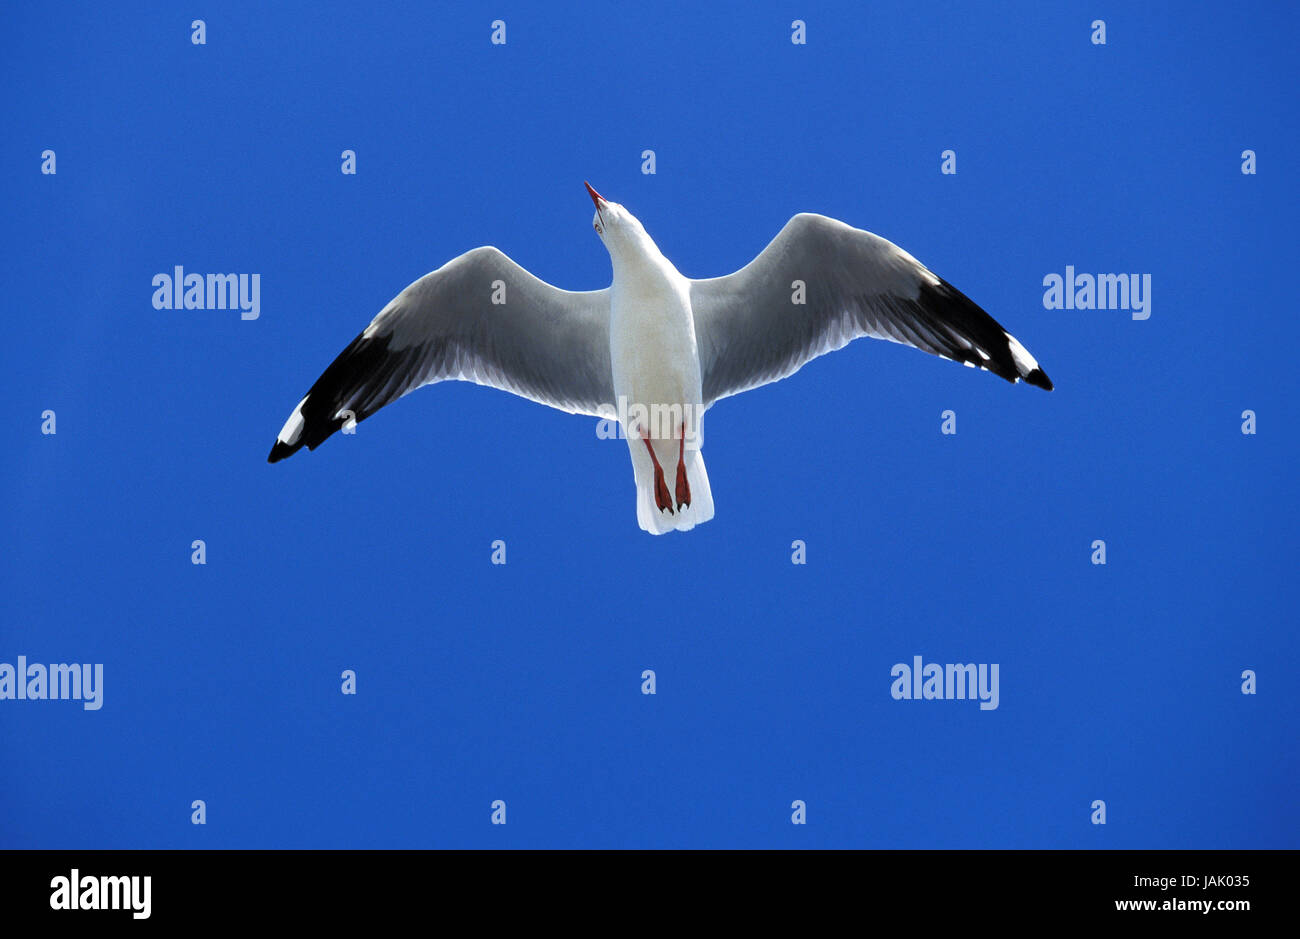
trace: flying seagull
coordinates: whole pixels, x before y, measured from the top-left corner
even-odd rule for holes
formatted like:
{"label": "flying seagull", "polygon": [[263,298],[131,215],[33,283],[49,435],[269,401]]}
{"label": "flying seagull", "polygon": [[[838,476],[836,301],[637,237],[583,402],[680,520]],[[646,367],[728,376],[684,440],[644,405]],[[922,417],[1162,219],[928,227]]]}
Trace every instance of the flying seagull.
{"label": "flying seagull", "polygon": [[569,413],[615,419],[627,440],[634,468],[639,526],[652,534],[691,528],[714,517],[714,505],[702,455],[701,417],[717,400],[788,377],[810,360],[865,336],[896,342],[1051,391],[1053,384],[1024,346],[982,309],[894,243],[821,214],[796,214],[754,260],[731,275],[699,280],[687,279],[666,259],[636,216],[585,185],[597,209],[592,224],[612,257],[612,286],[598,291],[569,292],[539,280],[493,246],[475,248],[412,283],[387,304],[319,377],[290,415],[267,458],[273,463],[322,441],[421,386],[452,379],[492,386]]}

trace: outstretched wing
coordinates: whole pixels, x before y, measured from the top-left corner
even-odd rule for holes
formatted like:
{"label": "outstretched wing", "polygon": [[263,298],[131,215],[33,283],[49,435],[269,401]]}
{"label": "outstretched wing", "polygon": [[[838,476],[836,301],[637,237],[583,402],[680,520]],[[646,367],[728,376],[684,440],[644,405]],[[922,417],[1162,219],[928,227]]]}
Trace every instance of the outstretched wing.
{"label": "outstretched wing", "polygon": [[464,380],[495,387],[570,413],[600,415],[613,404],[609,333],[609,290],[578,292],[563,291],[533,276],[496,248],[481,246],[417,280],[395,297],[325,370],[291,414],[270,453],[269,462],[280,461],[305,446],[314,449],[350,419],[360,422],[387,404],[424,385],[445,380]]}
{"label": "outstretched wing", "polygon": [[[717,400],[789,376],[810,360],[864,336],[892,341],[993,372],[1012,383],[1020,379],[1051,391],[1053,384],[1024,347],[980,307],[891,242],[823,215],[797,214],[750,264],[728,276],[690,282],[706,407]],[[796,302],[797,280],[803,283],[803,303]]]}

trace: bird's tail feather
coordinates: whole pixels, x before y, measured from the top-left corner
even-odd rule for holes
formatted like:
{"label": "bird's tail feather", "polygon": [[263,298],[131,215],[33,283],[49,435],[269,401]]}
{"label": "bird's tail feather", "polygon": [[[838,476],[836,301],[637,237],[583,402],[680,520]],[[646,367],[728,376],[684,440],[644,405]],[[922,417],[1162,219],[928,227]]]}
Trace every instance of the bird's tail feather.
{"label": "bird's tail feather", "polygon": [[[710,520],[714,514],[714,507],[709,481],[702,454],[699,450],[686,450],[685,455],[686,476],[692,499],[689,506],[674,507],[672,512],[661,510],[656,506],[653,467],[649,460],[634,460],[635,479],[637,488],[637,517],[640,528],[656,535],[676,530],[685,531]],[[673,478],[671,474],[665,479],[671,493],[674,488]]]}

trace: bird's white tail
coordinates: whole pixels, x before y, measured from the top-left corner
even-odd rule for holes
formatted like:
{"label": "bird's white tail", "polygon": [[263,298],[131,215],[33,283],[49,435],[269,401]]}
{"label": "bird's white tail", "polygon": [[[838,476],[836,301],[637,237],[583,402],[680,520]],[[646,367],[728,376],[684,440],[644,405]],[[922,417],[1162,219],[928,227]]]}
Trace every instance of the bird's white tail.
{"label": "bird's white tail", "polygon": [[[690,490],[690,505],[674,506],[672,511],[660,510],[656,505],[653,465],[649,458],[633,460],[637,490],[637,515],[640,528],[656,535],[676,530],[685,531],[710,520],[714,514],[714,506],[708,477],[702,454],[699,450],[686,450],[684,456],[687,482]],[[666,482],[671,492],[674,488],[673,477],[669,475]]]}

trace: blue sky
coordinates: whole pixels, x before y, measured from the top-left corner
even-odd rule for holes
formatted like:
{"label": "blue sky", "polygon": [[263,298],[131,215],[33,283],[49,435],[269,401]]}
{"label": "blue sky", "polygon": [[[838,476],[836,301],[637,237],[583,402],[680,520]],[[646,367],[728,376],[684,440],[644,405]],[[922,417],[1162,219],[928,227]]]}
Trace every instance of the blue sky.
{"label": "blue sky", "polygon": [[[831,847],[1291,848],[1298,847],[1295,404],[1296,10],[1279,4],[738,4],[302,6],[209,4],[183,13],[170,4],[8,9],[0,18],[7,133],[0,154],[0,267],[10,300],[4,359],[0,661],[103,663],[104,703],[0,700],[0,847]],[[864,340],[709,412],[705,450],[718,515],[707,526],[657,539],[638,531],[627,445],[596,439],[595,421],[459,382],[423,389],[320,448],[271,467],[265,455],[290,410],[335,354],[407,283],[475,245],[494,244],[540,277],[573,290],[607,286],[610,259],[593,232],[583,179],[634,212],[686,276],[716,276],[744,265],[796,211],[820,211],[893,240],[979,303],[1025,343],[1057,385],[1050,395],[894,345]],[[893,700],[890,669],[919,655],[927,662],[1000,664],[1000,703]],[[153,275],[185,270],[260,273],[261,314],[152,308]],[[1152,314],[1043,308],[1043,277],[1066,270],[1151,274]],[[657,672],[657,695],[640,694],[642,670]],[[190,43],[193,17],[206,20],[207,44]],[[508,564],[489,564],[493,540],[506,541]],[[339,172],[343,149],[357,152],[356,176]],[[1258,694],[1240,693],[1244,669],[1258,672]],[[357,672],[357,695],[340,693],[342,670]],[[489,824],[495,799],[506,801],[508,824]],[[790,824],[793,800],[805,800],[808,824]],[[790,43],[793,19],[807,22],[807,44]],[[1090,563],[1094,539],[1106,540],[1107,565]],[[939,172],[943,150],[956,151],[957,174]],[[807,565],[791,564],[793,540],[807,543]],[[56,151],[57,174],[40,173],[43,150]],[[939,433],[946,409],[957,413],[957,435]],[[506,45],[488,41],[496,18],[506,21]],[[206,825],[190,824],[193,800],[206,802]],[[1106,801],[1107,824],[1091,824],[1093,800]]]}

